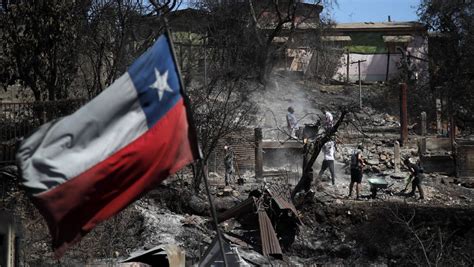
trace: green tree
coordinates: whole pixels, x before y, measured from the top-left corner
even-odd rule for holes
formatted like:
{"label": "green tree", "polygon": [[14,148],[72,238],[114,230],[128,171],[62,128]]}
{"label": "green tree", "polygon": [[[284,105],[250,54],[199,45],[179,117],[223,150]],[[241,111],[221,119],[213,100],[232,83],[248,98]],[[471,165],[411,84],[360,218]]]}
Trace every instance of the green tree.
{"label": "green tree", "polygon": [[474,1],[466,0],[445,1],[435,0],[423,0],[419,7],[418,12],[421,22],[425,23],[429,31],[433,32],[430,40],[429,55],[430,53],[431,83],[430,90],[426,90],[427,94],[433,95],[447,100],[449,113],[455,115],[457,126],[462,126],[469,122],[474,122],[474,116],[472,115],[474,111],[474,51],[473,47],[474,39]]}

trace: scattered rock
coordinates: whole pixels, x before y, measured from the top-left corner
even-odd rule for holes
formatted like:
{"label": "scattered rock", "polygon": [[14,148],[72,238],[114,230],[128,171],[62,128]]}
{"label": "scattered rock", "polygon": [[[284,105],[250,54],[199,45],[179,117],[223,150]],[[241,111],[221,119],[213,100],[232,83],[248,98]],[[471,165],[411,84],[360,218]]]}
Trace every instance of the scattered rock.
{"label": "scattered rock", "polygon": [[379,171],[382,172],[386,171],[387,167],[385,166],[387,165],[382,164],[378,165]]}
{"label": "scattered rock", "polygon": [[402,173],[394,173],[390,175],[391,178],[396,179],[404,179],[406,178],[406,174]]}
{"label": "scattered rock", "polygon": [[371,169],[372,172],[376,173],[380,173],[381,171],[379,167],[380,166],[372,166]]}
{"label": "scattered rock", "polygon": [[377,159],[370,159],[366,161],[368,165],[379,165],[380,161]]}
{"label": "scattered rock", "polygon": [[223,190],[223,194],[224,196],[228,196],[232,194],[233,190],[230,186],[225,186]]}

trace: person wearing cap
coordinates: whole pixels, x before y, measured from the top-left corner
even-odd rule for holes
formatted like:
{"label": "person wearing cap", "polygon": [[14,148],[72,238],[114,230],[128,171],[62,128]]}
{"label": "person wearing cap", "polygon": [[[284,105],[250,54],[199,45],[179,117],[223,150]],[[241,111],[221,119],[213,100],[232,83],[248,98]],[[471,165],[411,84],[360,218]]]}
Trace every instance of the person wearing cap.
{"label": "person wearing cap", "polygon": [[288,132],[290,133],[291,138],[297,139],[296,132],[299,128],[298,122],[294,114],[294,110],[291,106],[287,108],[288,112],[286,116]]}
{"label": "person wearing cap", "polygon": [[410,177],[409,177],[408,181],[411,181],[412,186],[412,190],[406,196],[411,197],[415,196],[415,191],[417,187],[420,195],[419,200],[424,199],[424,192],[422,186],[422,182],[424,178],[423,169],[417,164],[411,162],[409,158],[404,159],[404,163],[408,169],[410,173]]}

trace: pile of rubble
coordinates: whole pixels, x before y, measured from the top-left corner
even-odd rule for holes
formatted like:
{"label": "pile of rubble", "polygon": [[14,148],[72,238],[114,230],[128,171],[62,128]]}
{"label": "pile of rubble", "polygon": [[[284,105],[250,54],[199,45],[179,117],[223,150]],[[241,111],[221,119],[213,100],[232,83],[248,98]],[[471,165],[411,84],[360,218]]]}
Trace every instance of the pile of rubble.
{"label": "pile of rubble", "polygon": [[400,123],[398,118],[387,113],[380,113],[373,109],[369,107],[363,107],[362,111],[354,114],[354,119],[358,122],[363,126],[363,130],[368,132],[377,131],[392,131],[394,132],[399,131]]}
{"label": "pile of rubble", "polygon": [[[382,173],[388,171],[393,171],[395,167],[394,145],[395,141],[391,140],[375,140],[371,142],[363,144],[364,148],[363,154],[366,166],[366,172],[378,173]],[[354,149],[354,145],[342,146],[339,152],[339,157],[348,167],[350,164],[350,160]],[[404,149],[400,151],[400,156],[402,159],[408,157],[415,157],[417,154],[417,148],[414,147],[404,148]],[[346,173],[349,173],[348,169]]]}

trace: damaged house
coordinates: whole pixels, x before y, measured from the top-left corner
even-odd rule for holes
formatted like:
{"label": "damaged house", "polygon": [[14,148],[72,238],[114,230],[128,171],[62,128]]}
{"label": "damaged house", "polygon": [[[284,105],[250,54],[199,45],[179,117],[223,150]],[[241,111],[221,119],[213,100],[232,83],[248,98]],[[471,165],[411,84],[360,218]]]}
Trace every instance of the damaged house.
{"label": "damaged house", "polygon": [[368,22],[346,23],[336,24],[328,33],[324,38],[325,41],[340,49],[340,62],[336,72],[333,78],[340,81],[346,81],[350,82],[357,81],[359,73],[357,62],[361,60],[360,69],[360,73],[362,81],[386,81],[399,77],[401,58],[408,57],[411,62],[411,67],[416,80],[423,70],[427,70],[428,66],[427,60],[428,46],[428,41],[426,28],[420,22]]}

